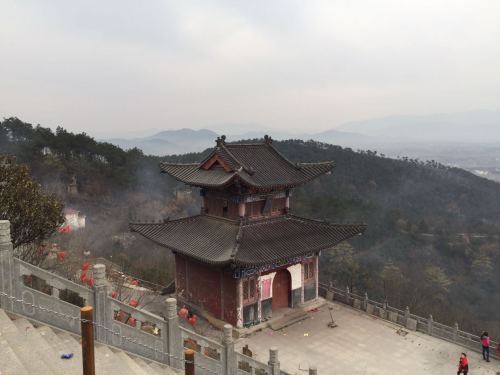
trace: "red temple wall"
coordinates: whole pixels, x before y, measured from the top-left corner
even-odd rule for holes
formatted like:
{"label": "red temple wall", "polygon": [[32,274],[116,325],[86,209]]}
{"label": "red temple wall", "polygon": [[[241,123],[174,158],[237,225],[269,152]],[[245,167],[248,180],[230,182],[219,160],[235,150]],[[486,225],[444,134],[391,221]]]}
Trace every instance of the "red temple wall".
{"label": "red temple wall", "polygon": [[185,258],[181,257],[176,254],[175,255],[175,276],[176,294],[182,296],[184,296],[185,291],[186,287],[186,280],[185,276],[186,262]]}
{"label": "red temple wall", "polygon": [[178,295],[194,305],[208,312],[216,318],[221,319],[232,324],[236,324],[236,282],[231,275],[224,274],[221,269],[212,267],[175,254],[176,266],[176,291]]}
{"label": "red temple wall", "polygon": [[223,320],[233,325],[237,325],[237,280],[232,277],[232,276],[227,274],[223,274],[222,278],[223,300],[224,319]]}
{"label": "red temple wall", "polygon": [[266,216],[272,216],[281,215],[285,213],[286,198],[274,198],[272,204],[271,210],[267,212],[263,212],[265,204],[265,200],[261,200],[253,202],[246,203],[246,216],[254,218]]}
{"label": "red temple wall", "polygon": [[[211,192],[207,192],[203,200],[203,205],[205,213],[215,216],[224,217],[231,219],[239,219],[239,206],[236,202],[232,194],[222,195]],[[269,210],[264,211],[266,199],[264,195],[260,199],[245,203],[245,217],[256,218],[282,215],[286,213],[286,207],[287,197],[272,198],[272,204]]]}
{"label": "red temple wall", "polygon": [[[215,198],[207,197],[204,201],[205,212],[210,215],[230,218],[231,219],[238,219],[239,215],[238,214],[238,204],[231,201],[231,200],[219,198]],[[224,205],[228,206],[226,207],[226,213],[224,213]]]}

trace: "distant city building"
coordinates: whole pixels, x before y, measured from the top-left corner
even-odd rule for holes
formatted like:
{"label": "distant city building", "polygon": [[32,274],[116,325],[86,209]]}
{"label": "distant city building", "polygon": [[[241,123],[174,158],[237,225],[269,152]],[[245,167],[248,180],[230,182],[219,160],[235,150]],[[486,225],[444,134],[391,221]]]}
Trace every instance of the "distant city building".
{"label": "distant city building", "polygon": [[142,223],[131,223],[132,230],[173,251],[176,263],[176,293],[180,299],[218,319],[240,327],[257,323],[272,316],[275,311],[285,308],[292,308],[318,298],[318,256],[321,251],[333,247],[343,241],[364,232],[365,225],[340,225],[298,217],[290,213],[290,196],[293,188],[331,171],[334,167],[334,162],[308,163],[292,163],[279,153],[273,145],[271,138],[266,136],[264,143],[240,144],[225,143],[225,137],[218,138],[214,149],[203,162],[194,164],[161,163],[161,170],[182,182],[200,188],[203,201],[200,215],[165,222],[160,224]]}

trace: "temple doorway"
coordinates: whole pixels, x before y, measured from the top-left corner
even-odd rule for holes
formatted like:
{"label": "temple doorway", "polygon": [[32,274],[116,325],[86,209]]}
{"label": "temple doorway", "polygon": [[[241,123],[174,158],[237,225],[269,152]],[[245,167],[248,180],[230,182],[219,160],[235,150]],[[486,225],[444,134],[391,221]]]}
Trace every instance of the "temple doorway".
{"label": "temple doorway", "polygon": [[272,310],[289,307],[290,305],[289,301],[291,288],[291,275],[289,271],[285,269],[283,269],[277,272],[273,280],[272,291]]}

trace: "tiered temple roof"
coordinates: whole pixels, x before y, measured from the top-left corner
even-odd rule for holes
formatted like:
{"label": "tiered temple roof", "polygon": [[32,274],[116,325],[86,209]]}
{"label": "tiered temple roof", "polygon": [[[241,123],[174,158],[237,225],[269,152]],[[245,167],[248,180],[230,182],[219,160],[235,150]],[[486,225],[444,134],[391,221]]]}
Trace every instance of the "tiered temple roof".
{"label": "tiered temple roof", "polygon": [[210,155],[200,163],[182,164],[161,162],[161,171],[171,175],[180,181],[190,185],[209,188],[222,188],[234,182],[239,182],[247,186],[258,189],[276,189],[289,188],[303,184],[321,175],[331,171],[335,166],[334,162],[304,163],[293,163],[281,154],[273,145],[271,139],[267,137],[265,143],[245,143],[239,144],[235,143],[229,144],[225,142],[225,137],[217,139],[217,145]]}
{"label": "tiered temple roof", "polygon": [[[161,224],[135,223],[130,225],[131,230],[179,254],[213,265],[234,265],[240,267],[253,267],[280,262],[285,262],[331,248],[341,242],[365,231],[366,226],[361,224],[346,225],[308,219],[292,215],[286,209],[284,214],[277,216],[248,217],[244,214],[237,219],[230,219],[205,213],[200,215],[166,222]],[[237,195],[258,193],[273,194],[302,184],[330,171],[334,168],[334,162],[306,163],[292,163],[274,147],[270,138],[266,136],[264,143],[237,143],[227,144],[224,136],[217,139],[217,145],[207,158],[200,163],[188,164],[160,163],[161,171],[166,173],[187,184],[210,190],[229,190],[230,185],[245,186]]]}
{"label": "tiered temple roof", "polygon": [[131,230],[173,251],[207,263],[220,265],[231,264],[243,266],[256,266],[306,255],[330,248],[347,239],[364,232],[367,226],[360,224],[351,225],[339,224],[331,224],[326,222],[302,218],[294,215],[289,215],[250,221],[244,219],[238,220],[232,220],[206,215],[198,215],[191,217],[175,220],[160,224],[130,224]]}

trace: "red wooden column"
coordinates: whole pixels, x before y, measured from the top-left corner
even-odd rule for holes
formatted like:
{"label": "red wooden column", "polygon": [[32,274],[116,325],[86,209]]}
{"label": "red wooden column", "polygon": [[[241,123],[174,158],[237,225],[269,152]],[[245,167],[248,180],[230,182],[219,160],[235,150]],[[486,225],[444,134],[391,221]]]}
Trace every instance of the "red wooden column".
{"label": "red wooden column", "polygon": [[317,300],[319,293],[318,295],[319,287],[319,255],[316,255],[315,258],[315,286],[316,290],[315,297]]}
{"label": "red wooden column", "polygon": [[304,304],[304,280],[305,282],[304,273],[304,265],[301,261],[300,265],[301,263],[301,304]]}
{"label": "red wooden column", "polygon": [[236,317],[237,315],[236,324],[237,328],[242,328],[243,326],[243,283],[241,278],[239,278],[238,280],[237,278],[236,293]]}
{"label": "red wooden column", "polygon": [[246,213],[246,206],[244,200],[244,198],[240,198],[241,200],[238,204],[238,214],[240,217],[244,217]]}

